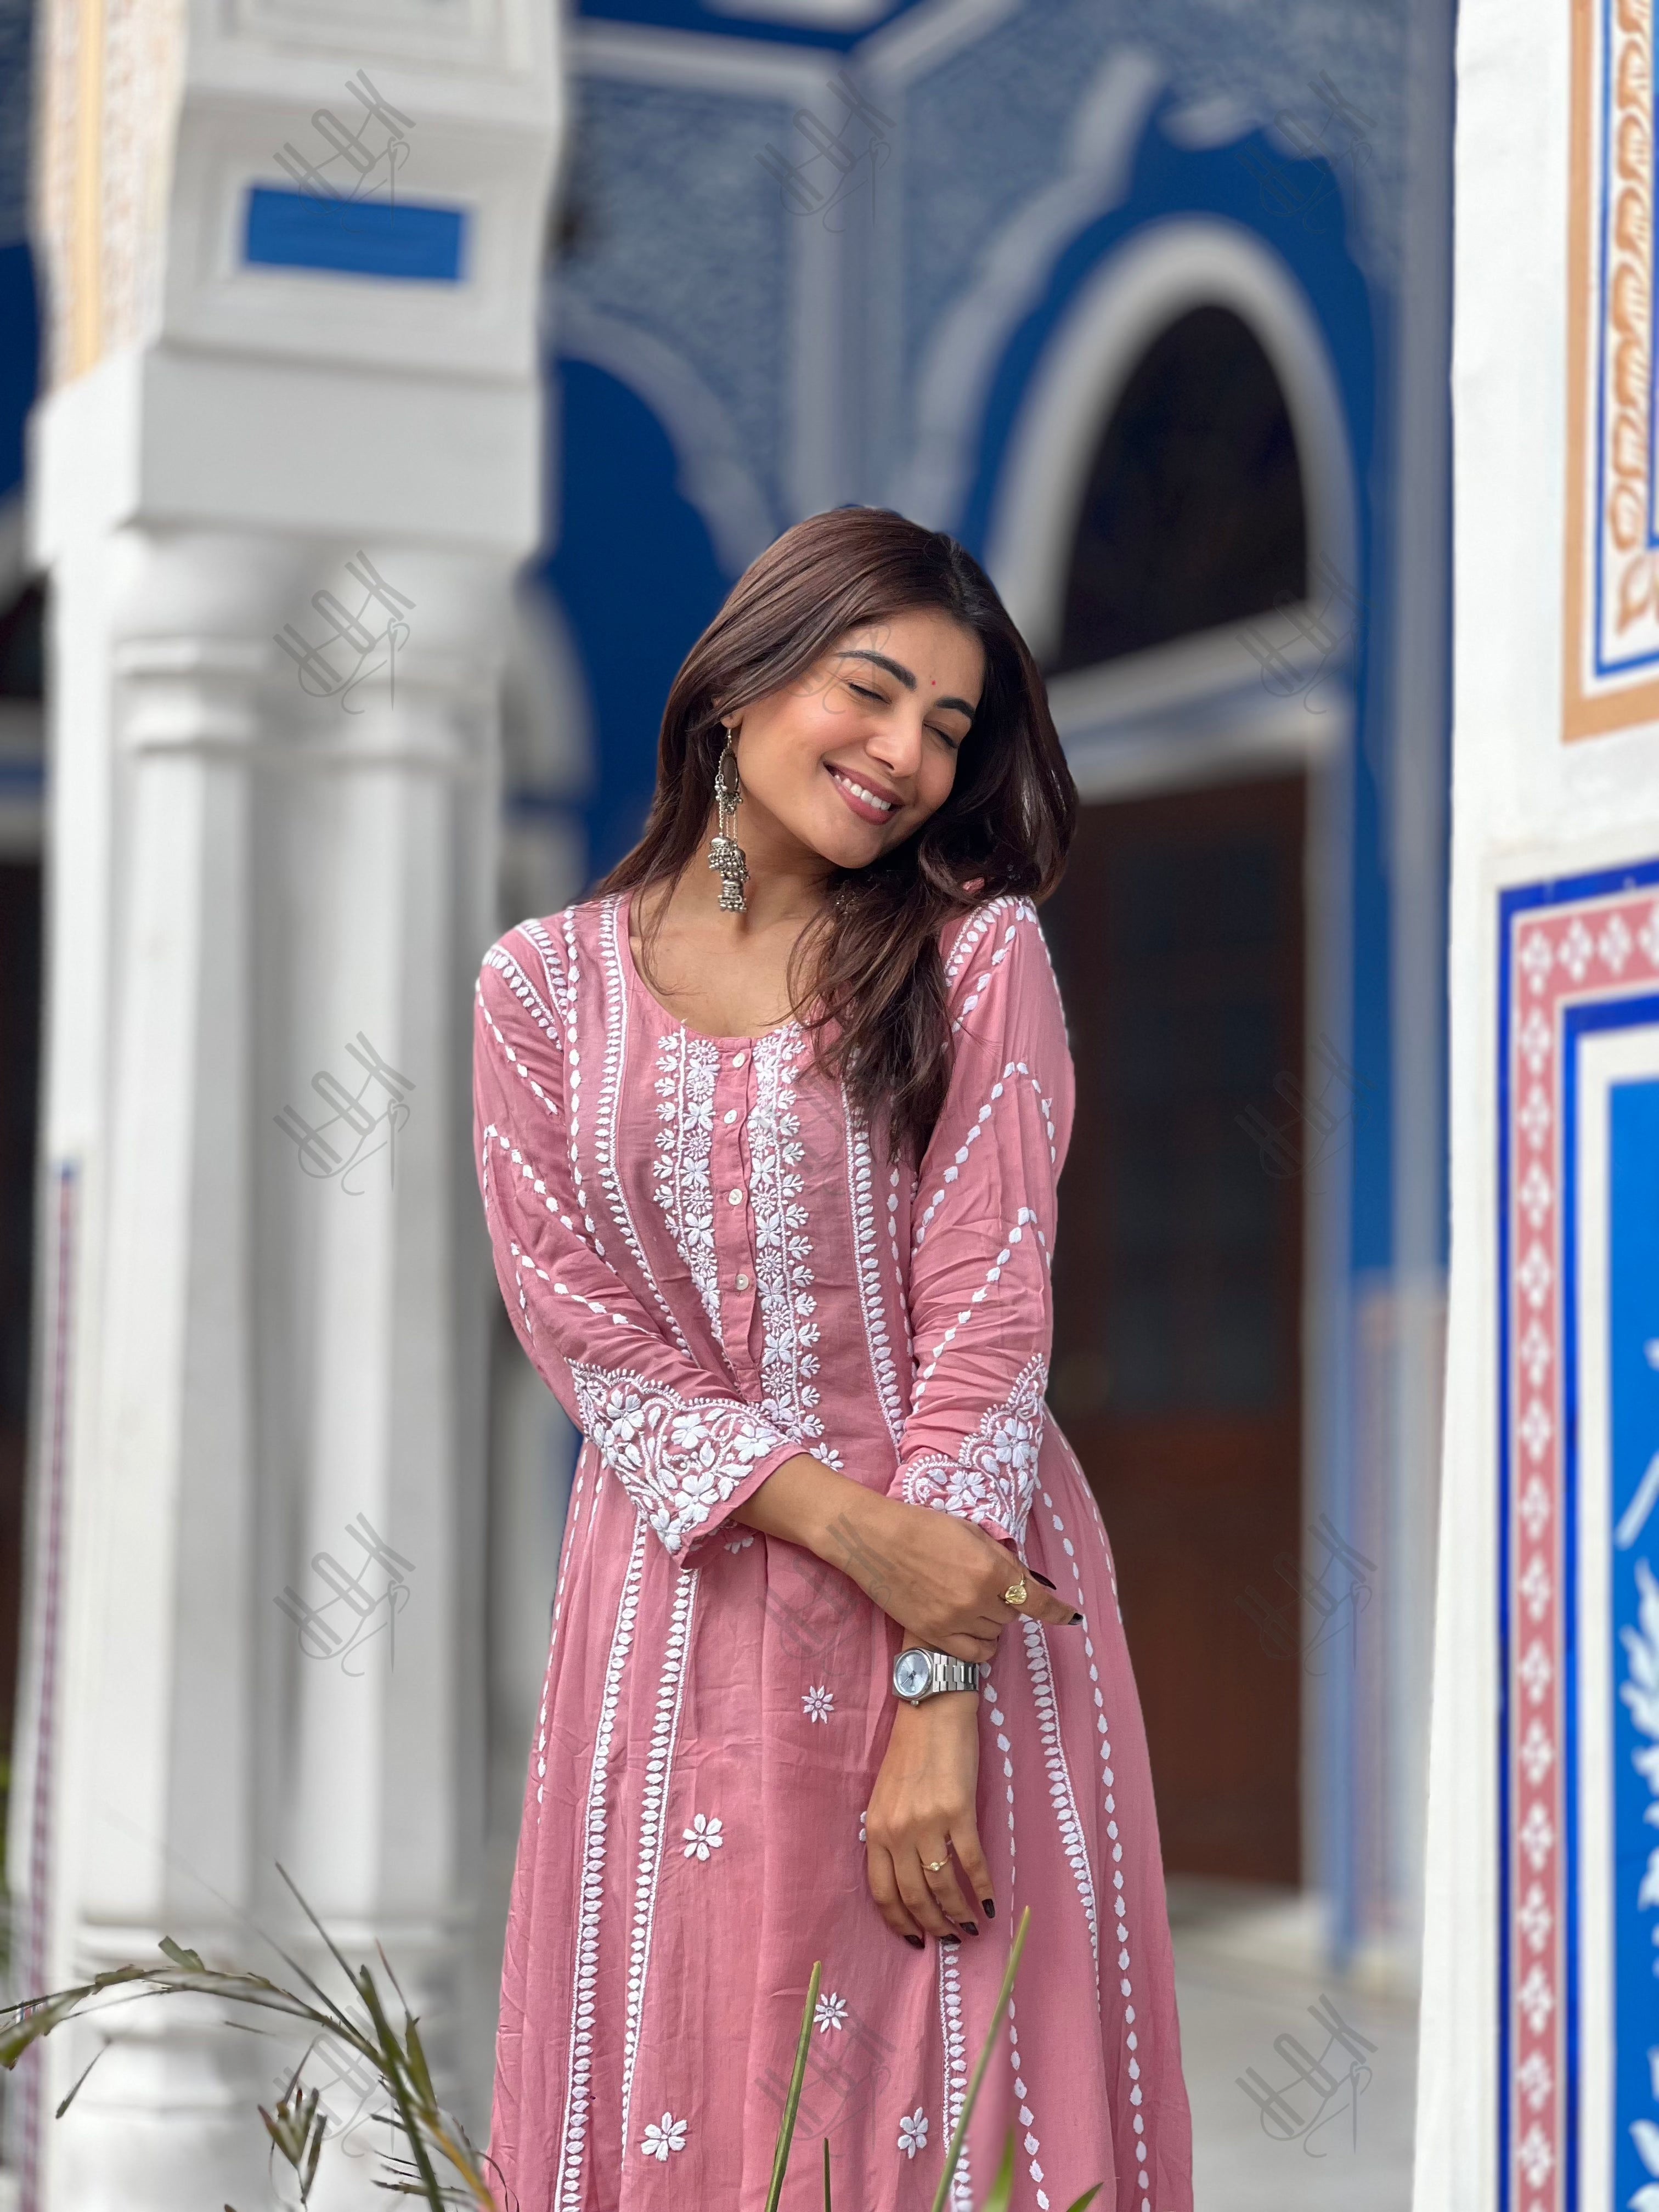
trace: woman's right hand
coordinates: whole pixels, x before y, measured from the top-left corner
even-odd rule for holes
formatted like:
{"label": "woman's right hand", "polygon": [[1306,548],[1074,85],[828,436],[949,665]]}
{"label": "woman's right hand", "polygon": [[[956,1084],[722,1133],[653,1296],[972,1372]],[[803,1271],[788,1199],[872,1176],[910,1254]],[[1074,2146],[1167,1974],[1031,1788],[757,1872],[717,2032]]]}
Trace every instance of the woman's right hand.
{"label": "woman's right hand", "polygon": [[820,1553],[861,1586],[874,1604],[933,1647],[964,1660],[990,1663],[1001,1631],[1018,1614],[1058,1625],[1073,1622],[1075,1611],[1026,1570],[1026,1601],[1015,1612],[1005,1602],[1002,1593],[1022,1577],[1018,1557],[975,1524],[936,1508],[918,1506],[851,1485],[858,1495],[846,1498],[828,1525]]}

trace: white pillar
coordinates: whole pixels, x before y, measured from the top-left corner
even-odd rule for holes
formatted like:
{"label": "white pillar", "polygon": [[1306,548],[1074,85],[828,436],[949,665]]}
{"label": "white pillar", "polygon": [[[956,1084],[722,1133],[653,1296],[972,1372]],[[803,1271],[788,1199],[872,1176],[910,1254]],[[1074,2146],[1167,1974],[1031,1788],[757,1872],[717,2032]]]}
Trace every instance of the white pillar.
{"label": "white pillar", "polygon": [[[469,1097],[471,976],[494,932],[499,690],[512,572],[540,530],[539,258],[559,112],[550,16],[515,0],[482,19],[364,20],[349,54],[259,10],[188,23],[155,79],[94,42],[62,66],[82,17],[60,0],[48,25],[45,248],[55,276],[54,386],[35,421],[32,528],[52,580],[48,1071],[28,1619],[11,1847],[23,1981],[40,1988],[152,1948],[163,1932],[270,1967],[242,1916],[294,1936],[279,1859],[348,1945],[385,1944],[428,2027],[442,2085],[482,2131],[489,2052],[462,2045],[462,2001],[495,1972],[500,1936],[477,1917],[485,1793],[486,1343],[491,1285],[472,1180]],[[63,2123],[50,2114],[97,2043],[54,2037],[23,2100],[21,2212],[177,2212],[180,2204],[264,2202],[266,2146],[258,2122],[280,2054],[180,2006],[135,2010]],[[410,124],[397,197],[457,216],[468,245],[455,283],[240,262],[247,191],[289,184],[280,161],[359,66]],[[335,604],[381,637],[360,684],[342,693],[278,641],[325,643]],[[379,2204],[366,2161],[342,2160],[320,2206]]]}

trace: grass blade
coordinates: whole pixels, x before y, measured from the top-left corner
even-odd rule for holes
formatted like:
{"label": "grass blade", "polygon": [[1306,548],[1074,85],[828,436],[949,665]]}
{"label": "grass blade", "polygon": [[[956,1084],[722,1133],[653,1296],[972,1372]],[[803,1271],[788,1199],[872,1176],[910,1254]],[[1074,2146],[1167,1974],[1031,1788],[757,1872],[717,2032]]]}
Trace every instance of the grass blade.
{"label": "grass blade", "polygon": [[824,2212],[833,2212],[831,2197],[830,2144],[827,2136],[823,2140],[823,2193]]}
{"label": "grass blade", "polygon": [[967,2130],[1008,2004],[1029,1928],[1031,1908],[1028,1904],[1023,1912],[984,2044],[972,2076],[961,2114],[953,2131],[945,2167],[933,2203],[932,2212],[945,2212],[945,2205],[959,2160]]}
{"label": "grass blade", "polygon": [[983,2208],[983,2212],[1009,2212],[1014,2177],[1015,2149],[1014,2130],[1011,2126],[1006,2135],[1002,2158],[989,2196]]}
{"label": "grass blade", "polygon": [[811,1974],[794,2064],[776,2148],[773,2171],[764,2212],[776,2212],[787,2170],[795,2119],[802,2092],[806,2061],[822,1976],[822,1960],[815,1961]]}
{"label": "grass blade", "polygon": [[1086,2212],[1086,2209],[1099,2193],[1103,2184],[1096,2184],[1075,2200],[1072,2206],[1068,2208],[1068,2212]]}

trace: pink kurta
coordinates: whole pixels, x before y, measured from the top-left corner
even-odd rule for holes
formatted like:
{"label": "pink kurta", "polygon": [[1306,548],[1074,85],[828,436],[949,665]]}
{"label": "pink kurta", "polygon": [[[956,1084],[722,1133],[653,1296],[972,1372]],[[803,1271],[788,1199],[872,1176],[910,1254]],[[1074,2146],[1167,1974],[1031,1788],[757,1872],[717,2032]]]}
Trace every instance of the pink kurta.
{"label": "pink kurta", "polygon": [[[585,1436],[570,1498],[506,1943],[492,2151],[523,2212],[762,2212],[811,1965],[823,1969],[784,2212],[817,2212],[827,2135],[837,2212],[928,2212],[1023,1907],[1033,1913],[1012,2014],[971,2122],[951,2212],[983,2201],[1011,2124],[1017,2136],[1016,2212],[1059,2212],[1097,2181],[1101,2212],[1191,2212],[1190,2147],[1159,1854],[1145,1742],[1103,1521],[1074,1456],[1044,1409],[1057,1176],[1070,1130],[1073,1080],[1056,986],[1033,908],[998,899],[948,931],[944,946],[957,1055],[948,1102],[918,1176],[875,1146],[793,1024],[753,1039],[706,1038],[665,1013],[635,970],[623,899],[606,898],[510,931],[486,956],[477,998],[476,1152],[500,1281],[525,1349]],[[1058,1584],[1085,1626],[1011,1625],[981,1692],[978,1818],[998,1908],[978,1937],[913,1949],[884,1923],[868,1892],[863,1820],[890,1735],[899,1628],[841,1571],[732,1518],[774,1468],[804,1449],[872,1489],[975,1520]]]}

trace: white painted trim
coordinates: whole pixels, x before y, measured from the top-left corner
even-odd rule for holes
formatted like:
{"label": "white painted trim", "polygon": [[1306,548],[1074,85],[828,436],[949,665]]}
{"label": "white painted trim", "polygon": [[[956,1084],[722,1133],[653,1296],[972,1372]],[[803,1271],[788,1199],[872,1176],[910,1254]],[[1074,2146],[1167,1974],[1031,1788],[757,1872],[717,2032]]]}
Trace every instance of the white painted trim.
{"label": "white painted trim", "polygon": [[1346,430],[1337,384],[1313,308],[1284,264],[1247,229],[1230,222],[1206,218],[1160,221],[1139,232],[1099,266],[1051,340],[1025,394],[1003,470],[988,539],[988,567],[1033,652],[1042,659],[1056,646],[1066,573],[1091,467],[1102,432],[1133,370],[1158,335],[1181,315],[1200,306],[1218,306],[1237,313],[1261,343],[1284,392],[1297,449],[1307,511],[1310,573],[1323,556],[1347,580],[1354,577],[1354,508]]}
{"label": "white painted trim", "polygon": [[[1128,185],[1133,153],[1165,79],[1160,63],[1135,48],[1118,49],[1104,64],[1075,112],[1068,173],[1026,204],[988,246],[977,279],[944,318],[916,376],[915,438],[900,441],[910,455],[898,472],[890,503],[918,520],[951,528],[961,512],[981,433],[989,386],[1012,331],[1038,301],[1059,254],[1091,221],[1121,199]],[[882,400],[891,416],[899,404],[898,296],[903,274],[895,263],[884,270],[880,311],[886,319],[890,386]],[[903,149],[901,131],[895,161],[902,167]]]}
{"label": "white painted trim", "polygon": [[838,58],[831,49],[796,47],[772,42],[588,20],[573,23],[568,33],[569,66],[575,77],[599,76],[678,88],[703,88],[769,100],[802,99],[822,87],[825,68],[832,70]]}
{"label": "white painted trim", "polygon": [[551,329],[559,355],[599,367],[632,390],[659,417],[674,446],[679,464],[677,489],[699,512],[710,532],[717,558],[727,574],[737,575],[772,541],[779,527],[769,504],[744,459],[744,447],[721,403],[684,359],[649,333],[595,309],[572,295],[556,291]]}

